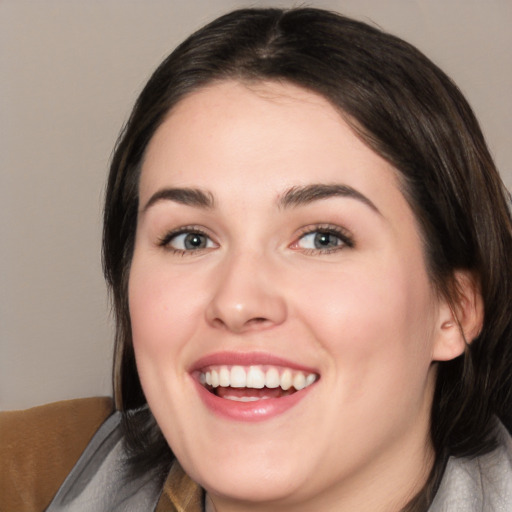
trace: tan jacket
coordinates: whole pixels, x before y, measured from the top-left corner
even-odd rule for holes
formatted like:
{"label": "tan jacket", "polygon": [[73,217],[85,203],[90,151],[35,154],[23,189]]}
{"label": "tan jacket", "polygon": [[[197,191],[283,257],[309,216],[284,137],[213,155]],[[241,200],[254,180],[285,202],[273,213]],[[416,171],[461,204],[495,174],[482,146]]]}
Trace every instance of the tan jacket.
{"label": "tan jacket", "polygon": [[[0,412],[0,512],[41,512],[46,509],[84,450],[100,426],[113,411],[113,403],[109,397],[100,397],[65,401],[46,405],[22,411]],[[183,471],[179,465],[175,464],[170,472],[158,501],[156,512],[201,512],[202,490]]]}

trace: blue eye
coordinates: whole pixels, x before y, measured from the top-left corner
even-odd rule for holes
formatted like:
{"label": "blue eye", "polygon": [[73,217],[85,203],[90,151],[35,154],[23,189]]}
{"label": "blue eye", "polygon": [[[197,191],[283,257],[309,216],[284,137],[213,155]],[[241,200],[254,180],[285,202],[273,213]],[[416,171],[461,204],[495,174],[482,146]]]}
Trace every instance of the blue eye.
{"label": "blue eye", "polygon": [[193,231],[183,231],[170,233],[161,241],[160,245],[167,247],[177,252],[189,252],[212,248],[216,246],[212,240],[205,234],[197,231]]}
{"label": "blue eye", "polygon": [[307,251],[324,252],[331,252],[339,250],[345,247],[353,247],[353,243],[349,236],[340,230],[331,228],[327,229],[318,229],[311,230],[302,235],[294,245],[297,248],[303,249]]}
{"label": "blue eye", "polygon": [[343,241],[337,236],[330,233],[318,232],[314,232],[303,236],[299,241],[298,245],[302,248],[309,249],[314,249],[318,250],[335,248],[341,245],[343,245]]}

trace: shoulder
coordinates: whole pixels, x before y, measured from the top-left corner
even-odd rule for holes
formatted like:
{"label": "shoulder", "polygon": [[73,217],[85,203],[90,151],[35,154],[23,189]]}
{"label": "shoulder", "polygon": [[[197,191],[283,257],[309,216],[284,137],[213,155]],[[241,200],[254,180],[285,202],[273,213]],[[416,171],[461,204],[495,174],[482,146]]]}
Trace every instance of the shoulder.
{"label": "shoulder", "polygon": [[96,397],[58,402],[22,411],[9,411],[0,413],[0,495],[0,512],[14,510],[22,512],[42,510],[47,506],[62,483],[99,427],[113,411],[113,403],[109,397]]}
{"label": "shoulder", "polygon": [[451,458],[448,463],[439,489],[429,512],[449,512],[455,510],[459,512],[479,512],[483,510],[493,512],[512,509],[512,437],[501,423],[497,428],[498,447],[493,451],[483,455],[472,458]]}
{"label": "shoulder", "polygon": [[156,468],[149,468],[143,471],[138,470],[125,441],[122,425],[122,413],[116,412],[109,417],[96,432],[48,506],[47,512],[61,512],[78,509],[82,512],[138,512],[142,510],[154,510],[157,504],[162,491],[163,480],[167,476]]}

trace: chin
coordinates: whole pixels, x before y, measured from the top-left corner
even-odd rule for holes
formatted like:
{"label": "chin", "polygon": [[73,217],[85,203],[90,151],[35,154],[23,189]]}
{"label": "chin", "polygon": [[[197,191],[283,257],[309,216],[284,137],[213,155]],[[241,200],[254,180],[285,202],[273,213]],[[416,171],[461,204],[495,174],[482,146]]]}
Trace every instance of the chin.
{"label": "chin", "polygon": [[299,465],[295,465],[295,471],[291,468],[285,468],[280,464],[276,464],[273,460],[273,466],[264,466],[261,462],[248,464],[246,460],[245,467],[239,465],[213,464],[213,469],[205,474],[198,474],[195,479],[209,494],[238,502],[265,503],[289,501],[292,497],[297,498],[304,483],[304,476],[296,473]]}

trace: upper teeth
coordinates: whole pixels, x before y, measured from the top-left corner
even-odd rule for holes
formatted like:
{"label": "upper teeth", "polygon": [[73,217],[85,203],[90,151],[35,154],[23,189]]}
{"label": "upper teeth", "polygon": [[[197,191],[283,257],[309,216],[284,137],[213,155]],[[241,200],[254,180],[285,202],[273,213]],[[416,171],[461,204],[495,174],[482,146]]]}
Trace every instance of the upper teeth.
{"label": "upper teeth", "polygon": [[219,387],[250,388],[261,389],[265,387],[270,388],[274,388],[281,387],[284,391],[293,387],[298,391],[314,383],[317,377],[316,373],[307,373],[295,370],[273,367],[251,366],[247,367],[241,366],[221,366],[219,367],[211,367],[199,375],[199,379],[202,384],[208,384],[215,388]]}

